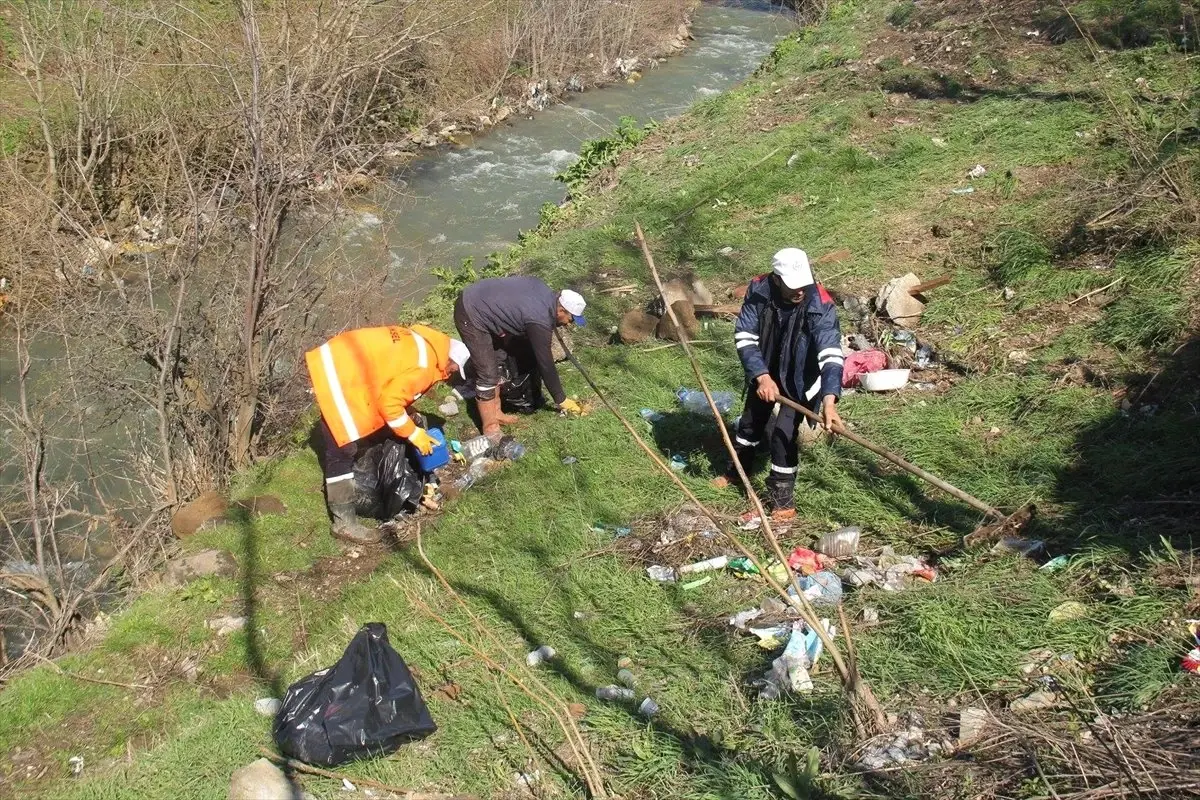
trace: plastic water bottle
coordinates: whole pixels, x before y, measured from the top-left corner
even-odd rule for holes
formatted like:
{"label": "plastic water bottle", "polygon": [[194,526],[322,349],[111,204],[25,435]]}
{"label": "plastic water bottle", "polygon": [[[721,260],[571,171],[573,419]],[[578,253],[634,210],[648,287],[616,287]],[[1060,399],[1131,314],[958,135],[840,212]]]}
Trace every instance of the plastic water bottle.
{"label": "plastic water bottle", "polygon": [[492,452],[492,457],[498,460],[505,460],[514,461],[520,459],[525,454],[526,450],[525,446],[509,436],[504,436],[494,448]]}
{"label": "plastic water bottle", "polygon": [[595,694],[598,699],[606,701],[631,701],[635,699],[635,694],[634,690],[614,685],[597,687]]}
{"label": "plastic water bottle", "polygon": [[470,462],[487,454],[490,449],[494,446],[492,442],[486,435],[480,435],[462,443],[461,446],[461,452],[465,459]]}
{"label": "plastic water bottle", "polygon": [[[685,410],[691,413],[702,415],[711,415],[711,409],[703,391],[681,387],[676,392],[676,397]],[[730,411],[733,405],[733,397],[731,392],[725,391],[712,392],[714,402],[719,412],[724,415]]]}

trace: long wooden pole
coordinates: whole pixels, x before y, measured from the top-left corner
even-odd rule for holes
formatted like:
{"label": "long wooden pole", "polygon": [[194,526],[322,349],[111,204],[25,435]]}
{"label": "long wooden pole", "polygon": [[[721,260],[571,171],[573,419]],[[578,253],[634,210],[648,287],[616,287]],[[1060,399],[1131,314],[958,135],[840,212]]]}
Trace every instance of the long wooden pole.
{"label": "long wooden pole", "polygon": [[[841,425],[834,425],[834,432],[848,439],[895,464],[910,473],[920,478],[999,521],[1007,518],[1000,511],[897,455],[850,431]],[[779,403],[800,413],[814,422],[823,425],[823,418],[805,407],[781,395],[777,398]]]}

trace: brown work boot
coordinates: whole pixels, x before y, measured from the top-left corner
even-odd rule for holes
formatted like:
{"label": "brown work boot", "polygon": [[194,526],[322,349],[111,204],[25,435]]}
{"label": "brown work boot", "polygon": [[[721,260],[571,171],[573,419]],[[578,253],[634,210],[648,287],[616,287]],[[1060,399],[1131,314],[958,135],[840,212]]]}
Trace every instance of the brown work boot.
{"label": "brown work boot", "polygon": [[519,420],[515,417],[501,413],[501,401],[498,394],[489,400],[477,399],[477,406],[479,411],[482,433],[490,438],[497,440],[501,434],[500,425],[511,425]]}

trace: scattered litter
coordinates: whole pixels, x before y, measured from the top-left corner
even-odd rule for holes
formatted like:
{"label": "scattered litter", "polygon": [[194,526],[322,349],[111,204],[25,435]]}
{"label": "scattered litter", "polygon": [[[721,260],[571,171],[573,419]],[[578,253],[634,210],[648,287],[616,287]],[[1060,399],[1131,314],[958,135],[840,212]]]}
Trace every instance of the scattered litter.
{"label": "scattered litter", "polygon": [[749,558],[745,557],[740,557],[729,560],[728,569],[740,577],[746,577],[759,574],[757,569]]}
{"label": "scattered litter", "polygon": [[635,692],[631,689],[614,685],[609,685],[600,687],[595,690],[595,695],[599,700],[606,701],[631,701],[635,699]]}
{"label": "scattered litter", "polygon": [[646,572],[651,579],[660,582],[676,582],[676,574],[674,569],[670,567],[658,565],[653,565],[646,568]]}
{"label": "scattered litter", "polygon": [[974,187],[969,186],[965,187],[957,188],[951,190],[951,193],[957,195],[965,195],[974,193]]}
{"label": "scattered litter", "polygon": [[1032,558],[1044,551],[1045,547],[1045,542],[1018,536],[1005,536],[993,546],[992,551],[996,553],[1012,552],[1027,557]]}
{"label": "scattered litter", "polygon": [[704,577],[685,583],[681,584],[681,588],[686,591],[694,590],[712,581],[712,576],[704,576]]}
{"label": "scattered litter", "polygon": [[926,732],[920,723],[914,721],[907,729],[896,734],[886,734],[875,739],[868,745],[858,763],[862,767],[869,770],[880,770],[905,763],[922,761],[940,753],[947,748],[945,743],[928,740]]}
{"label": "scattered litter", "polygon": [[893,391],[902,388],[907,384],[910,373],[909,369],[887,369],[864,374],[859,377],[859,382],[862,388],[868,391],[874,392]]}
{"label": "scattered litter", "polygon": [[861,533],[861,528],[857,526],[848,526],[825,534],[819,539],[815,549],[820,553],[833,558],[844,558],[853,555],[859,544]]}
{"label": "scattered litter", "polygon": [[566,456],[562,459],[561,463],[568,466],[577,463],[578,459],[573,456]]}
{"label": "scattered litter", "polygon": [[697,573],[715,570],[723,569],[729,564],[729,557],[721,555],[702,561],[680,566],[677,571],[679,575]]}
{"label": "scattered litter", "polygon": [[747,631],[758,638],[757,645],[764,650],[775,651],[787,643],[791,635],[791,627],[787,622],[764,628],[747,628]]}
{"label": "scattered litter", "polygon": [[591,530],[597,533],[611,533],[617,538],[623,538],[631,535],[632,531],[631,527],[621,526],[613,526],[597,522],[592,525]]}
{"label": "scattered litter", "polygon": [[842,386],[847,389],[858,385],[860,376],[865,373],[870,373],[885,369],[887,365],[887,355],[882,351],[875,349],[864,349],[852,353],[846,356],[843,371]]}
{"label": "scattered litter", "polygon": [[456,417],[460,412],[459,406],[453,397],[451,397],[438,406],[439,413],[448,418]]}
{"label": "scattered litter", "polygon": [[777,597],[773,596],[766,596],[760,605],[762,612],[768,614],[783,614],[789,609],[789,605],[785,603]]}
{"label": "scattered litter", "polygon": [[[701,415],[712,415],[708,400],[703,391],[681,387],[676,392],[676,397],[685,410],[691,413]],[[725,416],[732,409],[734,402],[733,394],[728,391],[717,391],[712,393],[713,401],[720,413]]]}
{"label": "scattered litter", "polygon": [[556,650],[548,645],[543,645],[527,654],[526,661],[528,666],[533,667],[550,660],[557,655]]}
{"label": "scattered litter", "polygon": [[[815,666],[823,649],[820,638],[802,622],[798,621],[793,623],[784,652],[772,662],[772,668],[761,678],[760,699],[775,700],[787,691],[796,692],[808,692],[814,688],[810,673]],[[831,638],[837,630],[823,618],[820,623]]]}
{"label": "scattered litter", "polygon": [[269,698],[261,698],[255,701],[254,706],[254,710],[260,715],[267,717],[273,717],[277,715],[282,705],[280,699],[267,697]]}
{"label": "scattered litter", "polygon": [[734,248],[731,246],[726,246],[719,249],[718,252],[720,255],[729,256],[734,252]]}
{"label": "scattered litter", "polygon": [[621,685],[629,689],[636,689],[636,679],[631,669],[627,668],[620,668],[616,674],[617,682]]}
{"label": "scattered litter", "polygon": [[717,537],[719,533],[716,523],[694,504],[686,503],[680,509],[666,517],[664,527],[659,540],[660,544],[664,546],[673,545],[700,536],[706,539],[712,539]]}
{"label": "scattered litter", "polygon": [[737,613],[729,617],[728,621],[730,625],[740,630],[746,630],[748,623],[762,615],[763,611],[759,608],[751,608]]}
{"label": "scattered litter", "polygon": [[931,143],[935,146],[940,148],[944,148],[948,145],[944,139],[936,137],[931,137]]}
{"label": "scattered litter", "polygon": [[[841,599],[843,592],[842,581],[836,574],[830,571],[821,571],[809,576],[802,576],[797,580],[806,598],[815,605],[836,605]],[[790,586],[788,590],[789,595],[794,596],[795,588]]]}
{"label": "scattered litter", "polygon": [[919,391],[932,391],[936,389],[937,385],[931,382],[920,382],[912,384],[913,388]]}
{"label": "scattered litter", "polygon": [[901,591],[916,580],[934,582],[937,578],[937,571],[916,556],[898,556],[890,546],[885,546],[876,557],[854,556],[853,565],[843,571],[841,576],[845,583],[855,587],[877,585],[888,591]]}
{"label": "scattered litter", "polygon": [[467,471],[454,481],[453,485],[455,489],[460,492],[467,490],[486,475],[487,465],[490,459],[480,457],[472,461]]}
{"label": "scattered litter", "polygon": [[892,339],[893,343],[902,347],[915,354],[917,347],[917,343],[916,336],[910,331],[902,329],[897,329],[892,334]]}
{"label": "scattered litter", "polygon": [[486,455],[491,449],[493,444],[487,435],[480,435],[461,443],[460,447],[464,458],[468,461],[473,461]]}
{"label": "scattered litter", "polygon": [[669,464],[671,468],[676,471],[681,471],[687,468],[687,461],[681,454],[673,454],[670,459]]}
{"label": "scattered litter", "polygon": [[1015,713],[1021,713],[1047,709],[1052,707],[1057,703],[1058,695],[1054,692],[1045,688],[1036,690],[1027,696],[1013,701],[1010,705],[1010,709]]}
{"label": "scattered litter", "polygon": [[870,606],[864,606],[860,612],[860,616],[864,624],[871,625],[877,624],[879,620],[879,612],[877,608]]}
{"label": "scattered litter", "polygon": [[83,757],[79,756],[73,756],[68,759],[68,765],[72,776],[79,777],[83,771],[85,762]]}
{"label": "scattered litter", "polygon": [[973,179],[977,179],[982,177],[988,173],[986,167],[980,164],[977,164],[967,172],[967,176]]}
{"label": "scattered litter", "polygon": [[922,345],[918,347],[915,356],[915,366],[919,369],[927,369],[935,363],[936,357],[932,347],[928,345]]}
{"label": "scattered litter", "polygon": [[541,774],[540,770],[536,770],[531,773],[525,773],[519,772],[513,774],[514,783],[517,788],[532,794],[536,793],[534,787],[541,781]]}
{"label": "scattered litter", "polygon": [[665,415],[660,412],[647,408],[642,408],[639,413],[643,419],[652,425],[664,419]]}
{"label": "scattered litter", "polygon": [[342,790],[348,792],[356,792],[358,787],[346,778],[342,778]]}
{"label": "scattered litter", "polygon": [[786,166],[791,169],[798,160],[800,156],[800,152],[796,152],[791,154],[787,160]]}
{"label": "scattered litter", "polygon": [[807,576],[825,569],[824,559],[821,554],[807,548],[797,547],[789,554],[787,561],[792,570]]}
{"label": "scattered litter", "polygon": [[1075,620],[1085,617],[1088,612],[1087,606],[1080,602],[1076,601],[1066,601],[1050,611],[1048,617],[1051,622],[1063,622]]}
{"label": "scattered litter", "polygon": [[215,632],[217,636],[225,636],[237,631],[243,630],[248,622],[248,618],[244,616],[240,617],[225,616],[207,620],[205,623],[206,628]]}
{"label": "scattered litter", "polygon": [[1009,301],[1013,300],[1015,298],[1016,294],[1015,290],[1010,287],[1005,286],[1002,293],[1004,300]]}
{"label": "scattered litter", "polygon": [[1183,659],[1181,665],[1183,670],[1195,674],[1200,674],[1200,620],[1192,619],[1187,620],[1188,629],[1192,636],[1194,646]]}
{"label": "scattered litter", "polygon": [[1060,555],[1051,559],[1041,566],[1041,569],[1050,572],[1058,571],[1066,567],[1069,563],[1070,557],[1066,555]]}
{"label": "scattered litter", "polygon": [[1019,365],[1028,364],[1032,360],[1030,354],[1025,350],[1016,350],[1008,352],[1007,356],[1007,360]]}
{"label": "scattered litter", "polygon": [[625,669],[633,667],[633,662],[631,658],[626,656],[618,657],[617,664],[618,669]]}
{"label": "scattered litter", "polygon": [[651,697],[645,697],[638,708],[638,713],[647,718],[651,718],[655,716],[659,713],[660,709],[659,705]]}

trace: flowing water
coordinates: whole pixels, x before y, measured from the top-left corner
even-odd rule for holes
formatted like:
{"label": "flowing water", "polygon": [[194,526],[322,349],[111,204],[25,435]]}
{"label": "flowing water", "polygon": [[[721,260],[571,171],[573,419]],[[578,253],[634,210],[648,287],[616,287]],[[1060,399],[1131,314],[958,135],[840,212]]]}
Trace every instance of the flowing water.
{"label": "flowing water", "polygon": [[457,266],[468,256],[480,263],[491,253],[513,245],[520,230],[536,227],[542,204],[562,201],[566,189],[554,176],[576,161],[582,142],[611,134],[625,115],[643,122],[677,116],[695,102],[721,92],[748,76],[762,61],[778,39],[794,26],[791,19],[767,2],[707,3],[694,13],[693,41],[687,50],[652,68],[642,64],[642,80],[569,96],[567,102],[487,132],[469,142],[414,161],[396,175],[393,192],[373,207],[361,210],[349,233],[335,244],[339,256],[354,261],[379,258],[385,252],[390,265],[384,293],[391,302],[419,299],[432,285],[431,266]]}
{"label": "flowing water", "polygon": [[[520,230],[535,227],[542,204],[562,201],[566,188],[553,177],[575,161],[582,142],[611,134],[624,115],[642,122],[676,116],[700,99],[717,94],[749,75],[794,23],[772,3],[755,0],[704,3],[693,16],[693,42],[685,51],[654,67],[641,65],[642,80],[574,95],[530,118],[516,118],[457,147],[434,151],[404,167],[392,180],[393,191],[382,192],[374,205],[357,207],[349,227],[330,237],[311,254],[315,260],[344,258],[356,264],[378,266],[382,258],[389,269],[378,307],[380,320],[395,317],[387,312],[408,301],[419,300],[434,283],[431,267],[457,265],[470,256],[479,260],[514,243]],[[137,433],[146,421],[117,420],[98,435],[89,457],[107,473],[100,491],[122,506],[134,500],[130,454],[138,449]],[[54,388],[55,361],[63,356],[61,343],[35,343],[32,356],[33,402]],[[51,482],[82,478],[77,446],[51,446],[47,454],[47,474]],[[16,365],[11,346],[0,347],[0,398],[7,404],[17,402]],[[0,480],[17,481],[21,473],[12,467],[14,433],[0,422]],[[92,543],[77,557],[89,564],[104,552]]]}

